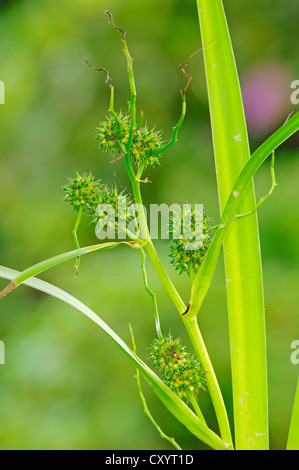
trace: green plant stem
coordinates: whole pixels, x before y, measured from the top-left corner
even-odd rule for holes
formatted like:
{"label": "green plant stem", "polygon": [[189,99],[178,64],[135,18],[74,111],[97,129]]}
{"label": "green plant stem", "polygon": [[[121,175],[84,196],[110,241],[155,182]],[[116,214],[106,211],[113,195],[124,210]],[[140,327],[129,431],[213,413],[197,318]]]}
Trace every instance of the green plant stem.
{"label": "green plant stem", "polygon": [[208,372],[206,378],[209,391],[215,410],[218,421],[222,439],[232,445],[232,440],[229,423],[225,406],[217,379],[213,368],[203,339],[198,326],[196,318],[189,317],[188,315],[182,315],[186,310],[186,306],[177,292],[166,272],[157,254],[151,239],[144,245],[155,270],[182,318],[190,338],[196,354],[204,367],[204,370]]}
{"label": "green plant stem", "polygon": [[232,443],[232,438],[228,419],[224,402],[216,376],[199,328],[196,318],[186,315],[182,317],[186,328],[197,356],[200,360],[204,370],[206,371],[206,378],[209,391],[214,407],[217,418],[220,431],[222,438],[227,442]]}
{"label": "green plant stem", "polygon": [[[82,216],[83,211],[83,207],[80,207],[79,211],[78,212],[74,228],[72,232],[76,248],[76,249],[80,249],[79,240],[78,242],[77,232]],[[79,255],[76,259],[76,261],[74,266],[76,271],[76,275],[78,275],[79,271],[80,258]]]}
{"label": "green plant stem", "polygon": [[177,138],[179,130],[183,123],[186,115],[186,96],[184,91],[181,91],[182,101],[182,108],[181,115],[177,124],[174,126],[171,140],[164,146],[155,152],[153,154],[157,156],[169,149],[173,144],[177,142]]}
{"label": "green plant stem", "polygon": [[[211,362],[195,318],[196,327],[193,325],[190,329],[189,317],[187,316],[187,321],[183,321],[186,327],[195,351],[206,370],[211,372],[207,376],[207,384],[215,410],[221,432],[222,439],[231,445],[232,441],[229,423],[224,403],[216,376],[213,370]],[[144,246],[154,268],[183,320],[186,320],[183,314],[186,310],[186,306],[174,286],[166,272],[159,258],[149,234],[146,218],[143,209],[139,215],[139,221],[141,225],[141,232],[146,233],[148,238]],[[138,183],[135,179],[132,183],[134,197],[136,203],[143,207],[139,181]]]}
{"label": "green plant stem", "polygon": [[[135,129],[136,113],[136,99],[137,95],[133,69],[133,61],[129,51],[123,34],[122,40],[123,46],[123,50],[126,59],[129,83],[130,87],[130,102],[131,124],[130,133],[126,149],[125,161],[127,172],[131,182],[135,203],[138,207],[138,219],[140,231],[140,236],[139,238],[145,241],[144,246],[151,261],[161,280],[179,312],[182,313],[186,310],[186,306],[179,295],[164,269],[157,254],[151,239],[145,214],[143,208],[143,203],[140,188],[140,177],[144,168],[142,165],[136,177],[133,169],[130,154]],[[174,142],[177,132],[183,121],[186,110],[186,102],[184,92],[183,95],[183,113],[177,125],[175,126],[172,139],[167,146],[169,146]]]}
{"label": "green plant stem", "polygon": [[[122,39],[123,47],[123,51],[126,59],[128,76],[130,88],[130,102],[131,124],[130,133],[126,149],[125,161],[127,172],[131,182],[135,203],[138,207],[138,219],[140,231],[140,236],[139,238],[145,241],[145,248],[161,280],[180,313],[184,312],[187,309],[185,305],[169,278],[162,265],[159,259],[153,244],[150,238],[147,222],[143,208],[142,198],[140,188],[140,177],[144,168],[142,165],[136,177],[132,165],[130,153],[135,130],[136,116],[136,99],[137,95],[133,67],[133,61],[128,49],[127,44],[124,38],[125,34],[123,33]],[[174,129],[174,136],[181,123],[183,118],[181,117],[180,121]],[[185,98],[183,101],[185,103],[184,108],[186,105]]]}
{"label": "green plant stem", "polygon": [[191,289],[195,278],[195,274],[192,264],[190,264],[189,273],[190,279],[190,283]]}
{"label": "green plant stem", "polygon": [[114,109],[114,86],[111,84],[109,84],[110,89],[111,91],[110,100],[109,111],[114,118],[117,124],[117,130],[119,134],[121,133],[121,129],[122,125],[120,120],[117,114]]}
{"label": "green plant stem", "polygon": [[136,87],[133,70],[133,61],[128,49],[126,41],[122,38],[123,46],[123,52],[124,52],[127,64],[127,69],[129,81],[130,89],[130,105],[129,103],[131,118],[131,124],[129,138],[126,147],[125,162],[127,171],[129,175],[131,181],[136,181],[136,176],[132,166],[131,157],[131,149],[135,130],[136,122],[136,98],[137,94],[136,91]]}
{"label": "green plant stem", "polygon": [[[265,322],[262,274],[257,217],[255,212],[249,216],[238,220],[232,227],[228,236],[224,240],[224,249],[231,352],[236,445],[236,449],[268,450],[268,409]],[[202,39],[203,45],[216,38],[209,46],[204,49],[205,66],[207,81],[217,176],[220,210],[223,211],[237,177],[249,158],[250,154],[243,107],[234,55],[222,2],[221,0],[197,0]],[[256,206],[252,180],[246,189],[240,207],[242,214],[247,212]]]}
{"label": "green plant stem", "polygon": [[[138,207],[138,220],[141,234],[139,238],[145,241],[144,247],[160,279],[181,316],[186,310],[186,306],[174,286],[166,272],[158,256],[150,236],[146,218],[143,208],[142,198],[140,188],[140,182],[133,170],[130,154],[135,130],[136,112],[136,88],[133,69],[133,61],[130,54],[125,39],[124,41],[125,34],[122,30],[123,36],[122,35],[123,51],[126,58],[131,97],[130,98],[131,127],[128,142],[126,148],[125,161],[127,172],[131,182],[135,203]],[[220,428],[225,433],[220,435],[231,446],[232,441],[229,429],[229,422],[219,386],[215,374],[211,373],[207,379],[208,386],[215,409]],[[182,90],[182,111],[181,116],[177,124],[174,128],[172,138],[169,142],[163,149],[163,152],[170,147],[176,141],[178,131],[182,124],[186,113],[186,101],[185,92]],[[201,335],[197,333],[196,340],[191,336],[191,341],[195,347],[195,342],[201,342],[195,349],[197,355],[200,351],[205,357],[199,356],[201,363],[211,364],[206,348]],[[193,335],[193,329],[187,329],[189,334]]]}
{"label": "green plant stem", "polygon": [[165,288],[173,302],[178,312],[181,314],[186,310],[186,306],[177,291],[165,270],[160,260],[153,243],[150,239],[144,246],[151,261],[153,266]]}
{"label": "green plant stem", "polygon": [[140,182],[143,172],[145,168],[145,164],[143,163],[139,165],[138,171],[136,177],[136,179],[139,183]]}
{"label": "green plant stem", "polygon": [[273,150],[271,160],[271,165],[270,169],[271,173],[271,187],[267,194],[259,200],[257,204],[256,205],[255,209],[244,214],[237,214],[236,213],[235,218],[247,217],[246,216],[251,214],[255,211],[270,197],[277,185],[275,174],[275,167],[274,169],[275,163],[275,153]]}
{"label": "green plant stem", "polygon": [[142,111],[140,114],[140,116],[136,129],[136,131],[139,130],[142,124],[144,115]]}
{"label": "green plant stem", "polygon": [[141,268],[142,266],[142,270],[144,285],[146,290],[152,299],[153,305],[155,322],[156,330],[158,338],[161,339],[163,336],[161,329],[160,318],[159,319],[158,307],[157,302],[156,295],[150,288],[149,289],[147,276],[145,262],[146,264],[146,256],[144,251],[142,247],[141,249],[142,263]]}
{"label": "green plant stem", "polygon": [[192,405],[195,412],[200,419],[206,424],[206,422],[195,396],[194,393],[189,392],[188,395],[188,397]]}

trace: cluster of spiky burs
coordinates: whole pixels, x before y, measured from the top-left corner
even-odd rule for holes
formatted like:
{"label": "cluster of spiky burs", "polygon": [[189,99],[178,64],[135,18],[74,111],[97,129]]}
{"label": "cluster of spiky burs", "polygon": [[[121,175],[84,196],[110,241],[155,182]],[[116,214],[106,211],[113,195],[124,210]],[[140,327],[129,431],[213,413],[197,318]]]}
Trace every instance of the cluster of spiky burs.
{"label": "cluster of spiky burs", "polygon": [[[96,181],[94,175],[84,173],[81,175],[77,172],[74,178],[69,178],[69,183],[62,188],[66,192],[65,199],[77,212],[81,209],[88,215],[92,217],[92,222],[96,223],[100,220],[104,220],[108,227],[110,222],[109,215],[109,210],[98,213],[97,208],[102,205],[113,208],[114,217],[113,222],[117,227],[118,219],[121,218],[127,221],[131,220],[132,216],[128,215],[127,212],[128,207],[131,203],[130,198],[128,198],[124,191],[119,191],[116,185],[110,188],[106,185],[101,184],[100,180]],[[119,200],[120,196],[123,196],[123,204],[119,207]]]}
{"label": "cluster of spiky burs", "polygon": [[[115,158],[115,154],[123,155],[127,152],[126,147],[129,141],[131,124],[131,120],[130,116],[119,113],[116,119],[113,115],[109,114],[104,122],[101,122],[96,129],[97,133],[96,138],[99,142],[99,148],[106,152],[110,152]],[[143,163],[146,166],[155,166],[155,164],[159,163],[160,151],[163,147],[162,132],[154,129],[148,129],[146,125],[145,127],[137,127],[133,132],[132,141],[130,149],[130,155],[133,162],[138,166]]]}
{"label": "cluster of spiky burs", "polygon": [[205,389],[205,374],[200,363],[190,353],[186,352],[180,338],[174,339],[170,333],[168,336],[164,336],[159,339],[155,339],[150,347],[150,357],[153,361],[153,364],[159,368],[160,370],[163,382],[181,398],[187,403],[189,400],[189,394],[191,393],[196,395],[201,389]]}
{"label": "cluster of spiky burs", "polygon": [[68,184],[63,187],[63,189],[66,193],[66,194],[64,199],[78,212],[81,208],[83,212],[87,212],[89,215],[93,215],[98,203],[102,189],[102,185],[100,180],[95,181],[95,177],[91,173],[89,174],[84,173],[81,175],[77,172],[74,178],[68,178]]}
{"label": "cluster of spiky burs", "polygon": [[104,186],[102,190],[100,200],[95,213],[93,221],[97,224],[97,231],[105,230],[109,231],[111,230],[115,232],[120,225],[124,228],[134,217],[134,213],[130,212],[129,208],[132,203],[130,197],[124,190],[120,191],[115,185],[110,188],[108,186]]}
{"label": "cluster of spiky burs", "polygon": [[[192,205],[185,205],[181,210],[182,218],[189,218],[190,223],[188,227],[183,229],[183,233],[177,238],[173,238],[170,244],[170,254],[171,262],[179,272],[181,274],[185,272],[189,274],[191,269],[196,273],[198,270],[207,252],[212,240],[210,235],[211,230],[207,213],[204,211],[201,216],[201,221],[198,227],[195,209],[196,205]],[[170,231],[173,232],[173,218],[170,224]]]}

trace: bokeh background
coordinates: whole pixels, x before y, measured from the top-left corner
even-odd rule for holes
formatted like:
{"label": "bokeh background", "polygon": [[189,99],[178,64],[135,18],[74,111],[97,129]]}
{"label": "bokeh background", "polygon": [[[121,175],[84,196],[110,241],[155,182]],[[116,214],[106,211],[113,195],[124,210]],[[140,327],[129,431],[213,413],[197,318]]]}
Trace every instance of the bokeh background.
{"label": "bokeh background", "polygon": [[[116,24],[125,29],[134,64],[138,91],[138,110],[143,111],[148,125],[163,129],[167,139],[180,113],[180,90],[185,81],[178,68],[201,43],[195,1],[159,0],[43,0],[0,1],[0,78],[6,85],[6,104],[0,107],[0,252],[2,265],[21,270],[41,260],[73,248],[71,233],[75,215],[64,202],[61,188],[76,171],[91,171],[104,182],[115,183],[114,172],[125,187],[128,183],[122,159],[111,165],[108,155],[97,150],[95,127],[108,111],[109,95],[104,76],[90,69],[77,55],[82,54],[97,67],[104,66],[110,71],[116,91],[116,107],[126,110],[129,92],[125,63],[121,50],[120,35],[106,22],[105,8],[112,10]],[[104,333],[80,313],[52,298],[23,286],[0,302],[0,338],[6,346],[6,365],[0,366],[0,449],[168,449],[169,444],[161,439],[143,412],[136,388],[134,368]],[[288,428],[299,367],[290,363],[290,343],[299,337],[298,209],[299,205],[299,139],[295,136],[277,151],[276,173],[279,186],[259,211],[264,277],[268,343],[271,446],[275,449],[285,448]],[[298,0],[231,0],[224,1],[238,65],[253,150],[297,108],[290,103],[290,83],[299,78],[298,59]],[[133,327],[139,355],[147,362],[147,348],[155,334],[150,299],[143,288],[139,254],[125,246],[111,251],[87,256],[81,260],[80,276],[75,280],[72,261],[40,276],[73,294],[92,308],[130,344],[129,321]],[[216,224],[219,217],[207,97],[202,56],[198,55],[188,67],[193,78],[188,94],[188,113],[177,144],[163,156],[162,166],[147,174],[152,183],[144,186],[144,202],[149,203],[197,202],[205,205]],[[223,263],[221,258],[214,280],[200,316],[200,324],[232,419],[231,379]],[[186,449],[205,448],[173,418],[144,383],[144,392],[151,410],[160,425]],[[183,338],[190,348],[179,317],[155,275],[149,267],[150,286],[157,294],[163,329]],[[268,161],[255,177],[257,196],[263,196],[271,186]],[[93,227],[85,220],[79,230],[81,245],[97,243]],[[184,299],[188,300],[189,282],[169,267],[169,272]],[[216,430],[215,418],[207,393],[200,396],[204,414]],[[162,259],[168,264],[168,247],[166,241],[156,244]],[[0,288],[7,282],[0,279]]]}

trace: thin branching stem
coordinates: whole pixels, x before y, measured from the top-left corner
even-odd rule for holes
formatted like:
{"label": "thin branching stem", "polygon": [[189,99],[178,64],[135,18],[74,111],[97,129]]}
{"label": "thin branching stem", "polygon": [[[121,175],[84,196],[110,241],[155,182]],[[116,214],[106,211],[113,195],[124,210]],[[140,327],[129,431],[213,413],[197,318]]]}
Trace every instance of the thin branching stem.
{"label": "thin branching stem", "polygon": [[259,200],[256,206],[253,210],[243,214],[237,214],[236,213],[235,218],[241,218],[250,215],[256,211],[271,195],[278,184],[277,185],[275,174],[275,153],[273,150],[271,158],[271,164],[270,168],[271,174],[271,187],[267,194]]}
{"label": "thin branching stem", "polygon": [[[186,306],[177,291],[165,270],[156,251],[150,235],[145,214],[143,209],[142,198],[140,188],[140,182],[133,171],[130,154],[135,129],[136,117],[136,88],[133,69],[133,61],[129,52],[125,38],[126,33],[115,26],[112,16],[109,12],[105,12],[109,15],[109,21],[116,29],[122,33],[123,52],[126,58],[128,75],[131,95],[130,100],[131,126],[128,143],[126,147],[125,164],[132,186],[135,204],[138,205],[139,213],[138,219],[140,228],[140,237],[144,242],[144,247],[158,275],[179,313],[182,315],[186,312]],[[230,445],[232,444],[228,418],[218,382],[214,373],[208,353],[199,329],[195,329],[184,322],[197,355],[202,363],[208,366],[207,383],[215,409],[223,439]],[[182,113],[177,125],[174,127],[173,134],[171,141],[165,146],[163,151],[170,147],[176,141],[178,132],[184,120],[186,112],[186,101],[185,90],[181,91],[182,99]]]}
{"label": "thin branching stem", "polygon": [[200,419],[206,424],[205,418],[204,417],[200,408],[197,400],[194,394],[195,393],[189,392],[188,395],[188,397],[190,401],[195,412]]}
{"label": "thin branching stem", "polygon": [[154,312],[155,323],[157,335],[159,339],[163,338],[160,321],[157,302],[156,294],[149,288],[146,269],[146,255],[142,247],[140,250],[142,258],[142,266],[141,264],[144,284],[144,286],[146,290],[150,296],[152,300]]}
{"label": "thin branching stem", "polygon": [[[83,211],[83,207],[80,207],[79,211],[78,211],[76,220],[75,225],[72,232],[73,238],[75,243],[76,249],[80,250],[80,247],[77,235],[78,228],[81,220]],[[76,259],[75,265],[74,265],[76,272],[76,277],[79,273],[79,267],[80,261],[80,257],[79,255]]]}
{"label": "thin branching stem", "polygon": [[177,142],[177,138],[179,130],[181,127],[184,121],[186,114],[186,96],[184,91],[181,91],[182,103],[182,108],[181,115],[177,124],[173,129],[173,132],[171,140],[164,146],[159,149],[155,152],[154,151],[153,155],[157,156],[163,153],[170,148],[173,144]]}

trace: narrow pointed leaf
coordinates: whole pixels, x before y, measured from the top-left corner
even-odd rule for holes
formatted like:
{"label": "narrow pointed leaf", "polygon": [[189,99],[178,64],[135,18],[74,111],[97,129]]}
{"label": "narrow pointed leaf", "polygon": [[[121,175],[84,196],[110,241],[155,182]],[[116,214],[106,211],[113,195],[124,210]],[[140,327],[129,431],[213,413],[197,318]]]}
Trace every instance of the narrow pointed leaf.
{"label": "narrow pointed leaf", "polygon": [[122,244],[134,245],[134,242],[108,242],[81,248],[73,251],[63,253],[51,258],[47,259],[32,266],[28,268],[22,272],[16,277],[12,279],[8,286],[0,293],[0,299],[8,293],[30,278],[39,274],[62,263],[78,257],[92,252],[111,249],[118,246]]}
{"label": "narrow pointed leaf", "polygon": [[[89,318],[101,328],[118,346],[145,378],[153,390],[163,403],[169,410],[188,430],[205,443],[214,449],[219,450],[225,450],[231,447],[226,443],[203,423],[180,398],[165,385],[161,380],[126,344],[99,316],[88,307],[71,295],[59,288],[37,278],[33,278],[24,282],[24,284],[46,293],[59,299],[77,309]],[[0,277],[11,280],[19,276],[19,272],[6,267],[0,266]]]}
{"label": "narrow pointed leaf", "polygon": [[297,388],[294,402],[291,420],[288,438],[287,445],[287,450],[299,450],[299,379],[297,383]]}

